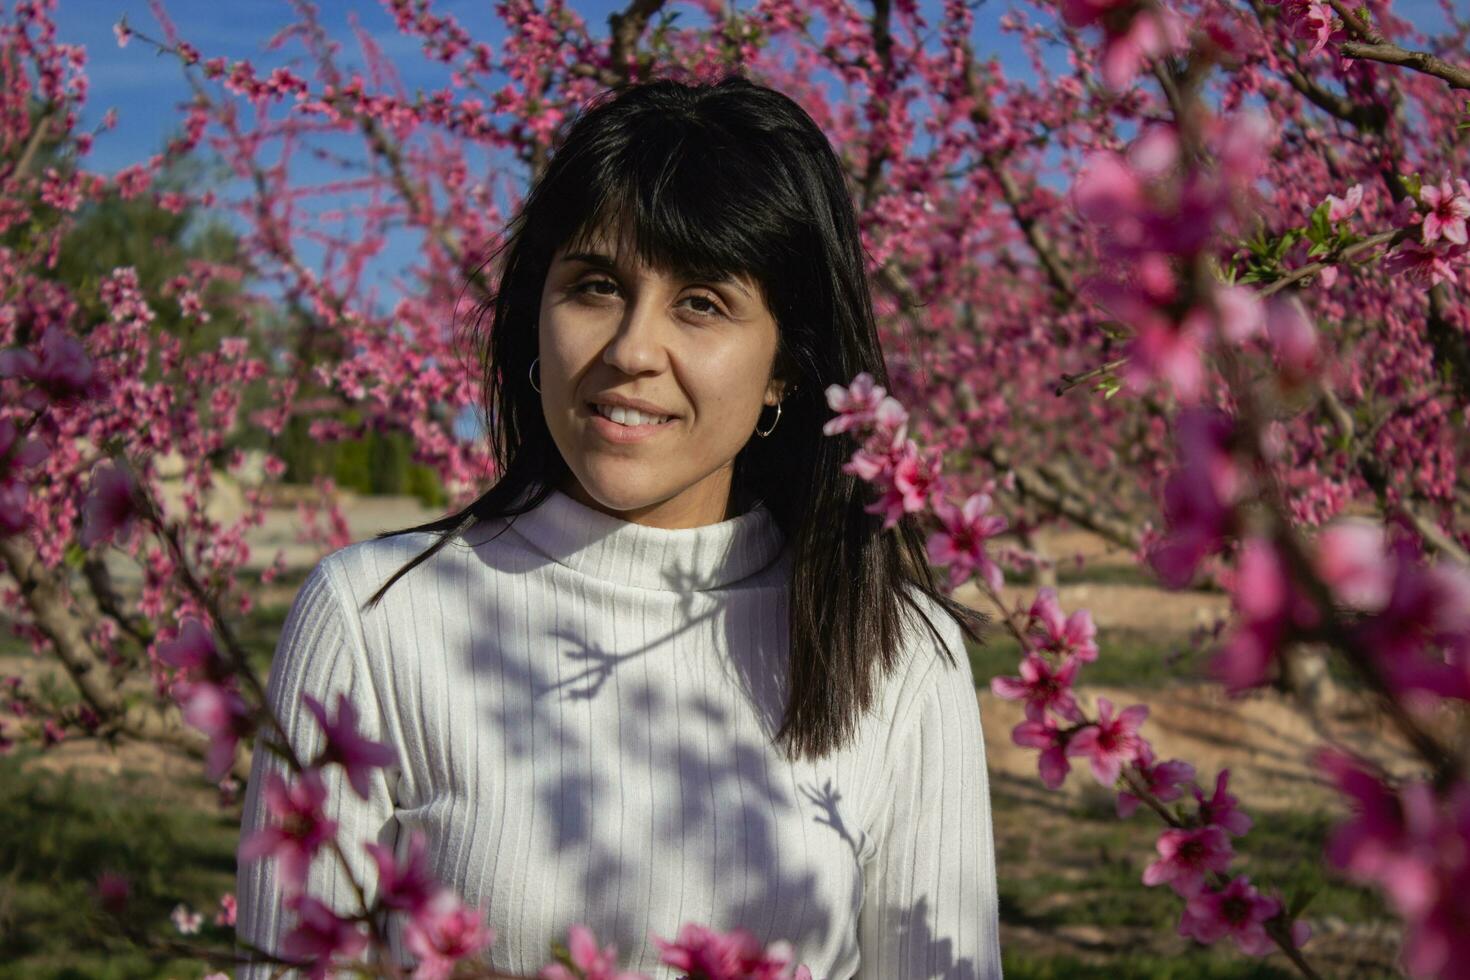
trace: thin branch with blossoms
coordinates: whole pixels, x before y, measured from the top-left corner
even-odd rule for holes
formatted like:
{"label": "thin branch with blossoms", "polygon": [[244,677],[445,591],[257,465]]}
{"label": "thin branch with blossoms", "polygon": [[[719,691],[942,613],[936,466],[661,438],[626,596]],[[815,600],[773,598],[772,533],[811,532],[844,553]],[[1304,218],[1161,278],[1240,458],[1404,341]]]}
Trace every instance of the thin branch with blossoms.
{"label": "thin branch with blossoms", "polygon": [[907,436],[908,412],[866,373],[860,373],[849,386],[829,385],[825,396],[835,416],[824,424],[825,435],[845,435],[858,446],[844,469],[875,487],[876,499],[864,507],[891,528],[905,513],[932,513],[939,527],[927,540],[930,561],[948,569],[951,590],[971,578],[1018,643],[1022,654],[1019,677],[995,677],[990,684],[996,696],[1023,702],[1025,718],[1012,733],[1016,744],[1040,749],[1039,774],[1047,788],[1060,788],[1074,757],[1086,757],[1099,784],[1118,792],[1118,816],[1127,817],[1141,801],[1170,828],[1159,840],[1160,859],[1144,871],[1143,884],[1169,883],[1186,903],[1179,931],[1208,944],[1230,934],[1243,951],[1256,956],[1279,947],[1304,977],[1319,977],[1299,950],[1311,933],[1306,923],[1288,917],[1281,900],[1262,896],[1246,877],[1226,875],[1234,851],[1226,834],[1242,835],[1251,825],[1225,790],[1230,771],[1222,770],[1210,800],[1195,786],[1196,808],[1192,814],[1170,808],[1194,773],[1194,767],[1179,760],[1155,761],[1150,743],[1139,732],[1149,708],[1137,704],[1116,712],[1109,698],[1098,697],[1096,714],[1090,717],[1078,702],[1073,686],[1082,667],[1099,656],[1091,615],[1082,609],[1064,617],[1054,589],[1042,587],[1029,608],[1009,606],[1002,596],[1003,573],[989,554],[989,541],[1006,530],[1007,521],[990,513],[990,495],[975,493],[959,508],[943,498],[944,484],[936,467],[924,482],[914,479],[917,452]]}

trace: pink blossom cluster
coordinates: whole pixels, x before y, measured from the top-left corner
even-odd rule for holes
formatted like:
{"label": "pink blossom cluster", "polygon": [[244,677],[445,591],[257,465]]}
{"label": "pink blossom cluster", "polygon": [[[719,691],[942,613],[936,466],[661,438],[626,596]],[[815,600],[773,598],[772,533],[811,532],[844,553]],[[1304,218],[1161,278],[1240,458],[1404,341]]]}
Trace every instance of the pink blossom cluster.
{"label": "pink blossom cluster", "polygon": [[1338,25],[1331,4],[1322,0],[1264,0],[1270,5],[1277,8],[1283,24],[1287,29],[1290,36],[1312,41],[1307,55],[1314,56],[1325,48],[1329,41],[1339,42],[1348,38],[1347,31]]}
{"label": "pink blossom cluster", "polygon": [[865,372],[856,377],[850,386],[830,385],[825,392],[828,404],[838,414],[824,424],[823,433],[829,435],[852,431],[862,436],[861,444],[841,470],[882,490],[879,499],[865,507],[866,512],[882,515],[884,529],[891,528],[903,515],[925,510],[939,483],[939,460],[937,454],[920,452],[916,443],[907,434],[907,411]]}
{"label": "pink blossom cluster", "polygon": [[1187,50],[1189,46],[1186,17],[1170,5],[1141,2],[1137,0],[1062,0],[1061,11],[1064,22],[1073,27],[1099,26],[1103,30],[1102,77],[1109,87],[1120,90],[1136,77],[1149,61]]}
{"label": "pink blossom cluster", "polygon": [[1289,299],[1261,300],[1252,289],[1211,280],[1202,288],[1195,271],[1200,257],[1221,229],[1244,218],[1257,194],[1254,186],[1268,155],[1269,124],[1264,115],[1245,113],[1227,118],[1205,117],[1204,128],[1214,166],[1207,168],[1185,153],[1177,128],[1167,123],[1152,123],[1121,153],[1103,150],[1090,156],[1070,192],[1077,213],[1093,226],[1114,260],[1129,263],[1126,276],[1094,275],[1086,284],[1086,294],[1131,330],[1123,376],[1135,391],[1144,391],[1154,382],[1164,382],[1185,405],[1200,402],[1208,386],[1206,355],[1223,344],[1238,348],[1252,342],[1263,344],[1289,374],[1299,379],[1313,374],[1319,358],[1315,331],[1299,303]]}
{"label": "pink blossom cluster", "polygon": [[[1246,876],[1226,877],[1235,852],[1229,837],[1243,835],[1253,824],[1228,791],[1229,769],[1221,771],[1209,798],[1194,781],[1195,767],[1179,759],[1159,760],[1140,730],[1149,710],[1138,703],[1118,711],[1108,697],[1098,696],[1096,718],[1089,718],[1079,703],[1074,683],[1082,666],[1099,658],[1095,625],[1086,609],[1064,614],[1055,588],[1041,587],[1019,627],[1008,612],[1006,621],[1024,647],[1019,676],[991,678],[991,691],[998,697],[1022,702],[1025,719],[1011,732],[1015,744],[1039,750],[1038,771],[1044,786],[1057,790],[1070,772],[1071,758],[1086,758],[1094,779],[1117,794],[1118,817],[1127,818],[1146,800],[1170,824],[1157,841],[1158,858],[1143,871],[1145,885],[1169,884],[1185,901],[1178,932],[1206,944],[1229,936],[1244,953],[1268,955],[1282,941],[1299,948],[1311,935],[1304,921],[1285,922],[1280,940],[1267,933],[1285,913],[1280,899],[1262,895]],[[887,439],[879,417],[903,418],[869,376],[861,375],[848,387],[829,387],[828,402],[836,415],[824,425],[828,434],[875,429]],[[1236,475],[1218,429],[1210,431],[1211,416],[1195,414],[1192,441],[1201,450],[1196,477],[1212,489],[1233,489]],[[1001,606],[999,569],[966,550],[966,575],[978,571],[992,601]],[[955,562],[959,553],[949,518],[930,552]],[[1197,803],[1191,814],[1163,808],[1184,795],[1187,786]],[[968,540],[982,553],[987,535],[971,531]],[[873,473],[873,482],[882,488],[880,469],[858,470]],[[1001,521],[985,526],[998,534],[1006,525]],[[1178,514],[1195,514],[1180,503]]]}
{"label": "pink blossom cluster", "polygon": [[[1413,541],[1402,536],[1390,541],[1385,527],[1358,519],[1342,519],[1321,530],[1312,547],[1313,574],[1327,589],[1332,603],[1346,623],[1346,639],[1371,656],[1372,665],[1391,692],[1413,703],[1428,697],[1470,702],[1470,569],[1451,562],[1425,562]],[[1217,660],[1217,671],[1233,690],[1265,682],[1268,667],[1291,642],[1327,640],[1321,629],[1327,617],[1292,570],[1281,543],[1258,536],[1242,541],[1236,572],[1229,578],[1232,597],[1239,614],[1236,628],[1226,640]]]}
{"label": "pink blossom cluster", "polygon": [[1323,749],[1317,756],[1318,763],[1353,807],[1353,817],[1338,827],[1328,845],[1328,860],[1354,880],[1379,886],[1409,926],[1405,939],[1404,963],[1414,976],[1461,976],[1470,962],[1470,908],[1464,899],[1470,886],[1470,784],[1462,780],[1445,789],[1424,780],[1393,780],[1367,763],[1336,749]]}
{"label": "pink blossom cluster", "polygon": [[1470,218],[1470,183],[1463,177],[1454,178],[1444,177],[1436,184],[1425,184],[1420,191],[1419,200],[1406,196],[1399,203],[1393,215],[1396,223],[1402,226],[1419,225],[1420,237],[1406,240],[1384,260],[1386,271],[1405,274],[1413,282],[1426,286],[1455,281],[1457,276],[1456,266],[1463,266],[1470,255],[1470,241],[1467,237],[1467,222]]}

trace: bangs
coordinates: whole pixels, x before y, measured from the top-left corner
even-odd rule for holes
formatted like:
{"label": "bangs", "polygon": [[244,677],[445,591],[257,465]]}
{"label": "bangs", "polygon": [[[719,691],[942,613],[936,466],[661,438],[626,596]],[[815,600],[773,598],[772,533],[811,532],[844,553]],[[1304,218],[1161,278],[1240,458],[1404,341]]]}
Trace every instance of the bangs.
{"label": "bangs", "polygon": [[567,237],[567,251],[585,251],[601,240],[619,262],[626,257],[681,278],[698,280],[751,279],[764,290],[798,232],[799,219],[779,196],[773,195],[769,158],[763,163],[733,151],[706,131],[665,123],[601,160],[587,181],[571,185],[586,188],[576,213],[587,217]]}

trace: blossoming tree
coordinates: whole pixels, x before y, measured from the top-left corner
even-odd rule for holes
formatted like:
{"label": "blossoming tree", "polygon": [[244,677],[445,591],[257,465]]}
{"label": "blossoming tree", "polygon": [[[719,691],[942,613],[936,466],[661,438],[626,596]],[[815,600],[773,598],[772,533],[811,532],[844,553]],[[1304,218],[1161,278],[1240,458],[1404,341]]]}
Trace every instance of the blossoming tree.
{"label": "blossoming tree", "polygon": [[[1357,673],[1422,763],[1422,779],[1401,781],[1338,752],[1320,762],[1357,809],[1324,856],[1349,875],[1377,884],[1406,923],[1405,967],[1417,975],[1456,975],[1470,959],[1464,888],[1470,884],[1470,787],[1461,737],[1470,685],[1469,467],[1464,466],[1470,393],[1465,92],[1465,25],[1444,2],[1449,35],[1424,39],[1385,2],[1064,0],[1009,11],[1001,26],[1032,60],[1034,79],[1016,79],[974,53],[969,4],[762,0],[750,6],[634,0],[600,32],[563,3],[498,2],[507,40],[492,48],[428,0],[384,0],[384,7],[448,82],[412,96],[370,35],[355,29],[356,70],[307,0],[269,47],[302,55],[309,69],[226,60],[196,48],[155,2],[156,27],[117,26],[117,42],[165,51],[191,86],[181,134],[161,154],[110,175],[87,169],[85,52],[56,37],[53,0],[19,0],[3,14],[0,108],[0,553],[17,630],[67,671],[81,701],[56,710],[12,678],[0,739],[158,739],[199,754],[211,779],[244,778],[246,742],[275,723],[236,633],[252,599],[240,575],[265,497],[253,488],[241,519],[223,526],[205,511],[219,472],[242,466],[237,434],[305,421],[322,441],[403,430],[458,503],[487,475],[486,448],[455,430],[481,382],[458,353],[453,325],[494,288],[481,264],[514,208],[520,168],[537,173],[567,116],[602,88],[663,73],[705,79],[738,67],[806,105],[848,164],[890,362],[883,378],[832,379],[828,435],[852,441],[851,475],[874,484],[874,515],[924,514],[934,527],[929,553],[955,587],[973,578],[1023,648],[1016,676],[994,679],[995,694],[1025,702],[1015,741],[1038,749],[1038,777],[1054,788],[1079,758],[1127,817],[1145,808],[1163,828],[1141,883],[1178,894],[1181,934],[1284,958],[1313,977],[1298,911],[1230,867],[1252,824],[1219,772],[1208,795],[1189,761],[1154,757],[1144,706],[1089,699],[1076,683],[1101,651],[1087,611],[1067,611],[1045,585],[1022,608],[1006,608],[1000,586],[1029,556],[990,542],[1061,518],[1128,548],[1171,588],[1208,576],[1230,591],[1236,611],[1213,672],[1232,691],[1279,679],[1305,644],[1329,648]],[[78,209],[111,195],[232,212],[261,297],[238,296],[241,333],[197,352],[155,326],[162,303],[198,323],[211,284],[241,270],[201,261],[154,296],[123,266],[81,296],[49,275]],[[298,920],[279,956],[317,975],[385,939],[380,912],[406,914],[417,977],[442,976],[495,941],[485,917],[426,876],[418,844],[402,864],[379,849],[376,906],[350,917],[297,890],[286,897]],[[339,840],[322,811],[321,769],[341,765],[355,788],[392,750],[359,737],[350,706],[309,703],[326,747],[264,790],[280,825],[242,843],[241,860],[279,860],[289,888],[307,861],[365,843]],[[666,963],[697,977],[789,976],[791,951],[689,925],[660,947]],[[170,161],[206,150],[229,162],[239,190],[190,196],[155,184]],[[618,977],[615,952],[578,926],[542,976]],[[370,271],[390,234],[417,245],[386,311]],[[180,500],[165,501],[157,461],[169,450],[186,460]],[[131,702],[120,685],[144,672],[165,715]],[[102,554],[141,571],[137,596],[115,588]],[[306,164],[340,167],[339,180],[304,182]],[[1376,520],[1341,521],[1348,504],[1366,504]],[[336,512],[324,544],[346,543]],[[115,905],[125,885],[107,880],[101,894]],[[242,411],[246,390],[267,407]]]}

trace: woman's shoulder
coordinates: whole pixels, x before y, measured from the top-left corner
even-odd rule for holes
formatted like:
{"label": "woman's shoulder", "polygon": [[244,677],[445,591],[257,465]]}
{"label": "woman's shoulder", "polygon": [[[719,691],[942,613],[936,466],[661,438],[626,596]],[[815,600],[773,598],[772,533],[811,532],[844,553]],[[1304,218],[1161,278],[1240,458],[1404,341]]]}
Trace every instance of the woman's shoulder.
{"label": "woman's shoulder", "polygon": [[[411,530],[384,535],[350,543],[327,554],[319,560],[311,574],[324,576],[335,589],[345,591],[346,595],[360,603],[371,596],[396,573],[427,552],[439,542],[442,536],[440,532],[425,530]],[[452,558],[466,547],[462,532],[450,536],[443,546],[416,564],[404,577],[413,576],[418,580],[443,574]]]}
{"label": "woman's shoulder", "polygon": [[943,604],[915,584],[909,583],[904,587],[918,609],[902,604],[905,621],[904,661],[900,675],[896,708],[900,715],[906,714],[906,706],[929,697],[939,688],[956,687],[972,690],[974,682],[965,635],[960,622]]}

